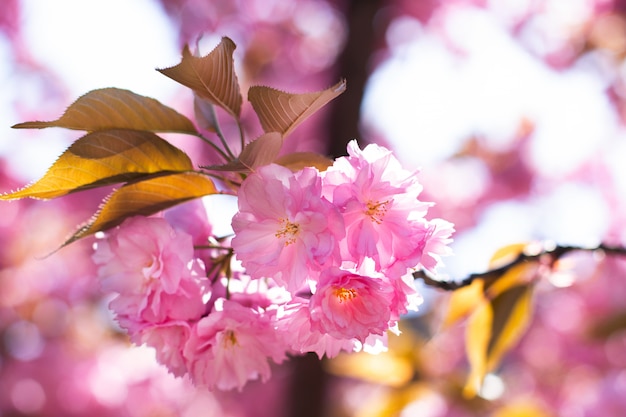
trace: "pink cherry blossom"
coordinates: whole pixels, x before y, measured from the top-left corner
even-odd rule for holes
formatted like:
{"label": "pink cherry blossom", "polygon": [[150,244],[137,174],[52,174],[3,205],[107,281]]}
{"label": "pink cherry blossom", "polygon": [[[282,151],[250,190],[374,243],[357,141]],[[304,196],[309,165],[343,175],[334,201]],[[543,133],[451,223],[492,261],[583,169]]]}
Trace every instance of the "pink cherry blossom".
{"label": "pink cherry blossom", "polygon": [[281,307],[277,324],[277,329],[282,335],[285,342],[291,351],[297,354],[302,354],[308,352],[315,352],[320,359],[325,356],[329,358],[333,358],[343,351],[353,352],[357,347],[356,340],[349,338],[337,338],[312,328],[311,319],[311,313],[309,307],[309,300],[298,297],[291,302]]}
{"label": "pink cherry blossom", "polygon": [[364,276],[335,268],[326,270],[322,272],[315,294],[311,296],[310,305],[312,328],[337,338],[349,339],[354,337],[362,343],[372,333],[381,335],[389,328],[391,313],[391,305],[394,295],[391,286],[383,279]]}
{"label": "pink cherry blossom", "polygon": [[235,388],[242,389],[247,381],[260,378],[265,381],[271,376],[270,359],[279,364],[285,359],[285,350],[273,329],[271,315],[241,305],[233,301],[222,299],[216,301],[214,310],[195,324],[190,337],[184,349],[184,354],[190,375],[195,384],[213,389],[229,390]]}
{"label": "pink cherry blossom", "polygon": [[210,236],[212,235],[212,225],[209,220],[206,208],[201,199],[196,199],[173,207],[165,211],[163,216],[174,229],[179,229],[192,236],[194,245],[206,245]]}
{"label": "pink cherry blossom", "polygon": [[118,294],[109,304],[110,309],[115,313],[118,323],[131,334],[153,324],[182,320],[196,320],[208,310],[202,297],[206,290],[205,283],[199,280],[188,279],[181,282],[178,292],[173,294],[154,292],[146,296],[130,294]]}
{"label": "pink cherry blossom", "polygon": [[255,278],[266,277],[275,279],[279,284],[284,285],[291,291],[297,291],[310,279],[315,279],[323,264],[339,263],[338,239],[342,237],[344,232],[342,220],[336,208],[321,196],[321,179],[317,170],[312,168],[306,168],[294,174],[289,169],[273,164],[259,168],[244,181],[239,192],[239,212],[233,217],[232,224],[235,234],[232,244],[238,258],[251,276]]}
{"label": "pink cherry blossom", "polygon": [[187,369],[183,354],[183,349],[190,335],[190,326],[188,322],[184,321],[171,321],[164,324],[151,325],[132,335],[131,340],[138,345],[145,344],[155,349],[157,361],[168,369],[174,376],[183,376],[187,373]]}
{"label": "pink cherry blossom", "polygon": [[438,265],[441,264],[441,257],[452,254],[452,249],[448,246],[452,241],[451,236],[454,231],[454,226],[453,224],[442,219],[434,219],[429,222],[428,232],[424,240],[424,245],[420,261],[420,265],[425,269],[434,273]]}
{"label": "pink cherry blossom", "polygon": [[94,262],[99,265],[98,274],[102,287],[106,291],[112,291],[123,293],[143,294],[152,291],[163,291],[167,293],[174,293],[177,289],[182,278],[189,274],[188,264],[193,258],[193,248],[191,236],[185,233],[176,231],[163,218],[149,218],[137,216],[126,220],[116,229],[108,234],[106,239],[99,241],[93,257]]}
{"label": "pink cherry blossom", "polygon": [[402,267],[406,270],[418,264],[421,254],[410,242],[415,240],[414,236],[423,236],[428,225],[422,220],[430,204],[418,200],[418,196],[422,189],[416,178],[416,174],[402,169],[399,163],[389,150],[376,145],[368,145],[364,150],[360,150],[355,140],[348,145],[349,157],[338,158],[325,174],[323,194],[337,206],[343,215],[347,235],[341,246],[344,260],[352,259],[360,265],[367,257],[374,259],[378,268],[383,269],[394,265]]}
{"label": "pink cherry blossom", "polygon": [[98,273],[103,289],[118,292],[109,306],[116,314],[121,326],[132,332],[138,330],[147,324],[161,323],[167,320],[183,320],[196,319],[206,311],[202,298],[208,289],[202,265],[192,259],[193,251],[191,236],[181,231],[176,231],[162,218],[133,217],[127,220],[104,239],[98,242],[96,250],[93,255],[94,262],[99,265]]}
{"label": "pink cherry blossom", "polygon": [[391,321],[395,322],[399,321],[401,317],[411,311],[417,311],[419,306],[423,301],[422,295],[416,290],[413,276],[409,273],[395,279],[390,279],[389,282],[393,292],[393,297],[390,305]]}

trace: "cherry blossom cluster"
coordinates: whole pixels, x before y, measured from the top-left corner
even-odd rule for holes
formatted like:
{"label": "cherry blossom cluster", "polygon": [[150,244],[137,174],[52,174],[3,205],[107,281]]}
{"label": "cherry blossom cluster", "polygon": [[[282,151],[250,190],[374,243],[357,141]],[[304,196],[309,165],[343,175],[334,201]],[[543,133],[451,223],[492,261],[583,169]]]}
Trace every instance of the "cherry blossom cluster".
{"label": "cherry blossom cluster", "polygon": [[146,344],[156,349],[157,360],[178,376],[188,375],[196,385],[225,390],[243,387],[249,380],[270,378],[272,363],[280,363],[290,356],[313,351],[320,357],[332,357],[343,351],[377,352],[385,349],[388,330],[397,333],[399,318],[420,304],[421,298],[414,285],[412,274],[416,269],[435,270],[448,250],[453,225],[441,219],[425,220],[430,204],[418,200],[421,189],[416,173],[405,170],[388,149],[370,144],[362,151],[353,140],[348,147],[348,156],[338,158],[325,172],[308,167],[296,172],[277,164],[262,166],[247,176],[237,193],[238,210],[232,219],[233,236],[215,238],[206,214],[199,205],[186,205],[184,209],[168,211],[161,217],[132,217],[97,242],[93,257],[103,289],[116,294],[110,305],[120,325],[135,344]]}

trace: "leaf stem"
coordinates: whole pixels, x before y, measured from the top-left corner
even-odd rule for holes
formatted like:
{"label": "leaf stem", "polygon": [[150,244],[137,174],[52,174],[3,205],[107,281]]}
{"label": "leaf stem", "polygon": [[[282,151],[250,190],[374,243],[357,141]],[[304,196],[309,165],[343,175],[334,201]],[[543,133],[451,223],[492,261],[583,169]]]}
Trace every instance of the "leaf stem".
{"label": "leaf stem", "polygon": [[236,122],[238,128],[240,140],[241,151],[242,153],[245,145],[245,140],[243,130],[243,128],[239,119],[237,119]]}
{"label": "leaf stem", "polygon": [[227,143],[222,131],[218,124],[216,123],[215,127],[216,133],[222,144],[229,157],[228,161],[236,159],[235,155],[232,152],[230,148]]}
{"label": "leaf stem", "polygon": [[234,159],[234,155],[232,158],[228,155],[214,143],[210,140],[205,137],[201,134],[200,135],[199,133],[195,135],[198,137],[210,146],[227,162]]}

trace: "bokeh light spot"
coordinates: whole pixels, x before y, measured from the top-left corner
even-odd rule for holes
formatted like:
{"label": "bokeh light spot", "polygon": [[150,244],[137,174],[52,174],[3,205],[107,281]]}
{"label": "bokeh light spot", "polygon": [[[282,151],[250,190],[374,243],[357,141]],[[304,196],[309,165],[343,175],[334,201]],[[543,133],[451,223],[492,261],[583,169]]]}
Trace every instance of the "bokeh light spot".
{"label": "bokeh light spot", "polygon": [[25,414],[33,414],[39,412],[44,407],[46,400],[46,395],[41,385],[36,381],[29,378],[18,380],[11,389],[11,401],[16,410]]}

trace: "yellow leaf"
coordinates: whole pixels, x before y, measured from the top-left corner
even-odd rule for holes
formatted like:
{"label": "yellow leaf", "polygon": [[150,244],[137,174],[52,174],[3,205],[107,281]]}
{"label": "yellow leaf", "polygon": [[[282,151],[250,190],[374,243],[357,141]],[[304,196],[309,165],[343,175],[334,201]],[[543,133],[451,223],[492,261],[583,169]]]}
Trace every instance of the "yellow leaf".
{"label": "yellow leaf", "polygon": [[190,88],[199,96],[224,109],[234,117],[238,118],[241,110],[242,98],[236,74],[234,69],[233,54],[236,46],[230,38],[223,37],[219,45],[205,57],[197,57],[192,55],[187,46],[183,49],[181,62],[175,66],[157,70],[165,75]]}
{"label": "yellow leaf", "polygon": [[479,390],[484,377],[487,373],[487,350],[491,336],[491,328],[493,320],[493,310],[489,302],[483,301],[470,317],[466,331],[466,352],[470,366],[470,372],[463,392],[466,397],[470,398],[475,396]]}
{"label": "yellow leaf", "polygon": [[311,152],[295,152],[277,158],[275,162],[288,168],[293,171],[298,171],[306,167],[316,167],[320,172],[324,171],[333,164],[332,160],[322,155]]}
{"label": "yellow leaf", "polygon": [[444,322],[444,326],[447,327],[470,314],[474,310],[478,308],[484,300],[483,291],[483,281],[479,279],[476,279],[468,286],[460,288],[454,291],[450,297],[446,316]]}
{"label": "yellow leaf", "polygon": [[487,353],[487,367],[489,371],[495,369],[499,364],[504,354],[514,347],[525,332],[529,324],[532,313],[532,285],[519,285],[504,292],[491,302],[494,314],[492,324],[492,333]]}
{"label": "yellow leaf", "polygon": [[79,139],[62,154],[41,179],[18,191],[0,196],[1,200],[10,200],[28,197],[42,199],[56,198],[73,192],[132,180],[142,176],[163,172],[192,170],[193,166],[188,156],[183,152],[151,132],[128,130],[106,130],[90,133]]}
{"label": "yellow leaf", "polygon": [[531,398],[523,398],[507,404],[495,412],[491,417],[550,417],[551,415],[546,409],[546,407],[542,405],[537,401]]}
{"label": "yellow leaf", "polygon": [[528,283],[508,288],[491,300],[485,300],[474,312],[469,320],[466,332],[466,350],[471,369],[464,392],[467,397],[474,397],[479,390],[485,375],[495,369],[499,364],[504,354],[514,347],[526,330],[530,319],[532,310],[531,306],[532,286]]}
{"label": "yellow leaf", "polygon": [[77,99],[58,120],[45,122],[37,121],[20,123],[13,126],[15,128],[36,128],[59,127],[77,130],[94,131],[110,129],[128,129],[167,132],[177,132],[195,134],[196,130],[193,124],[189,119],[152,98],[142,96],[127,90],[115,88],[107,88],[91,91]]}
{"label": "yellow leaf", "polygon": [[507,290],[515,286],[526,284],[532,281],[536,277],[537,271],[540,266],[538,262],[534,261],[530,261],[514,265],[509,268],[500,276],[496,279],[485,284],[484,291],[486,298],[493,299]]}
{"label": "yellow leaf", "polygon": [[88,223],[83,226],[66,241],[63,247],[79,239],[97,232],[107,230],[120,224],[128,217],[139,215],[147,216],[184,202],[207,195],[218,193],[213,181],[205,175],[191,171],[160,176],[125,185],[113,192],[105,201],[100,209]]}
{"label": "yellow leaf", "polygon": [[409,383],[415,374],[414,365],[410,357],[406,355],[400,355],[393,352],[385,352],[375,355],[363,352],[355,353],[343,354],[326,363],[327,371],[335,375],[366,381],[380,385],[384,385],[392,387],[402,387]]}
{"label": "yellow leaf", "polygon": [[520,254],[524,253],[524,250],[528,244],[526,243],[517,243],[515,244],[511,244],[498,249],[492,256],[489,263],[489,268],[497,268],[501,266],[511,262],[518,258]]}
{"label": "yellow leaf", "polygon": [[300,94],[294,94],[281,91],[269,87],[261,86],[254,86],[249,89],[248,98],[259,118],[262,126],[265,132],[278,132],[286,137],[295,127],[330,101],[345,91],[347,83],[343,80],[335,85],[325,90],[317,92]]}

